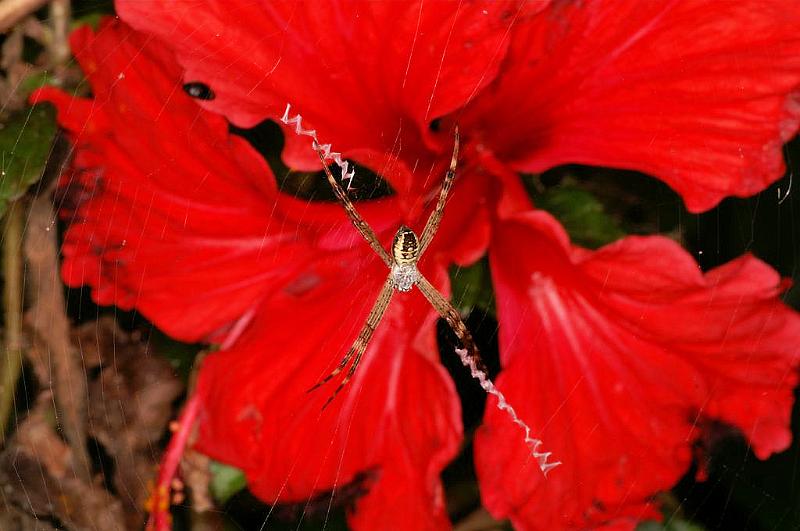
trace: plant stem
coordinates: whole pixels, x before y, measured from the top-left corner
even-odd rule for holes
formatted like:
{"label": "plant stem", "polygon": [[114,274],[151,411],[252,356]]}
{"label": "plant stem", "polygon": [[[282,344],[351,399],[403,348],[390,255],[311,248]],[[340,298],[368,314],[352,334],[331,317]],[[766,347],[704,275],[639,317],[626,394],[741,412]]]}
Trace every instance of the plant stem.
{"label": "plant stem", "polygon": [[54,77],[58,83],[64,82],[64,70],[70,58],[70,49],[68,40],[69,30],[71,19],[71,8],[69,0],[52,0],[50,4],[49,15],[52,31],[52,39],[48,47],[49,48],[50,60],[54,68]]}
{"label": "plant stem", "polygon": [[169,531],[171,527],[171,520],[169,509],[172,502],[171,494],[172,482],[176,476],[184,452],[191,435],[201,407],[200,396],[194,391],[187,401],[176,425],[175,430],[162,457],[155,486],[146,504],[146,508],[150,513],[146,527],[146,531]]}
{"label": "plant stem", "polygon": [[22,236],[24,225],[24,206],[20,200],[11,203],[6,213],[3,243],[4,303],[5,330],[4,345],[5,355],[2,361],[2,371],[0,375],[0,442],[5,441],[5,436],[15,401],[16,388],[22,364],[22,305],[23,297]]}

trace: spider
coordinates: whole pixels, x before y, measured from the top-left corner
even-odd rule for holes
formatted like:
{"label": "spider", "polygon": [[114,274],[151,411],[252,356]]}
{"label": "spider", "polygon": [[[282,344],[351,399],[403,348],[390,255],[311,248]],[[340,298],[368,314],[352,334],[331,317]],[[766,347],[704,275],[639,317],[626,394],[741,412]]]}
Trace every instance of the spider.
{"label": "spider", "polygon": [[439,314],[449,325],[457,336],[468,356],[478,369],[485,373],[484,365],[470,333],[458,313],[448,301],[418,270],[417,264],[434,237],[442,219],[446,202],[455,177],[459,150],[459,130],[455,128],[453,154],[441,188],[436,206],[428,219],[420,237],[411,229],[404,225],[399,228],[393,240],[390,254],[384,249],[370,225],[359,214],[347,193],[332,174],[326,161],[332,155],[315,141],[313,146],[320,159],[327,179],[335,194],[354,226],[390,270],[364,325],[353,344],[335,369],[311,388],[310,392],[320,387],[347,369],[345,377],[323,406],[327,407],[352,378],[373,335],[391,301],[394,291],[409,292],[416,286]]}
{"label": "spider", "polygon": [[313,148],[318,154],[328,181],[353,224],[367,242],[390,270],[389,274],[355,342],[332,372],[311,388],[310,393],[338,375],[350,365],[342,381],[322,407],[327,407],[353,376],[375,330],[379,324],[392,298],[394,291],[408,292],[416,285],[438,313],[445,319],[460,341],[464,348],[455,350],[464,365],[469,368],[471,376],[477,380],[485,391],[497,398],[496,407],[506,413],[512,421],[524,431],[524,441],[545,477],[549,470],[558,466],[560,462],[547,462],[552,453],[540,451],[542,441],[532,436],[532,430],[518,415],[502,393],[490,379],[469,331],[454,308],[417,269],[417,264],[439,227],[448,195],[454,181],[459,149],[459,130],[455,127],[453,155],[439,194],[436,206],[427,221],[420,239],[409,227],[401,226],[394,237],[390,254],[383,248],[373,230],[360,215],[346,192],[336,180],[328,167],[327,160],[332,158],[342,170],[342,178],[352,180],[354,172],[348,169],[350,164],[341,158],[341,153],[332,152],[330,144],[320,145],[317,139],[316,130],[302,128],[302,118],[299,114],[293,117],[289,116],[291,105],[288,103],[281,122],[287,125],[295,125],[295,134],[308,136],[313,139]]}

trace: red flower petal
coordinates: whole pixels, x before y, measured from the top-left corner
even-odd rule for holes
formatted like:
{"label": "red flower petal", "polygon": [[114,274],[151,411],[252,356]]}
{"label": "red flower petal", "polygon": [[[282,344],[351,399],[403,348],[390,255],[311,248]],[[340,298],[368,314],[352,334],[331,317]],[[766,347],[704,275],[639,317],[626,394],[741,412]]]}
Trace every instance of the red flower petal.
{"label": "red flower petal", "polygon": [[653,513],[649,503],[656,492],[669,488],[686,470],[703,420],[720,420],[740,428],[760,458],[786,448],[790,442],[789,419],[798,362],[800,318],[779,301],[780,279],[772,269],[749,255],[704,274],[677,244],[661,237],[627,238],[595,252],[570,251],[564,234],[551,217],[539,212],[519,215],[497,225],[489,254],[497,295],[503,370],[497,384],[562,465],[544,480],[513,425],[490,405],[476,443],[477,464],[485,505],[497,516],[510,516],[519,528],[580,528],[623,519],[627,526]]}
{"label": "red flower petal", "polygon": [[[95,100],[72,99],[55,90],[40,91],[35,99],[57,103],[63,124],[69,127],[76,147],[71,197],[79,199],[66,235],[64,275],[71,284],[91,283],[97,301],[135,307],[171,334],[192,341],[233,325],[246,331],[232,350],[209,357],[201,376],[200,448],[247,471],[253,491],[267,501],[305,500],[317,493],[363,477],[369,494],[358,500],[352,523],[365,529],[385,520],[439,528],[448,526],[438,474],[457,449],[460,438],[460,417],[451,382],[436,361],[433,312],[419,293],[397,297],[349,389],[324,414],[320,410],[325,390],[309,396],[304,391],[332,367],[360,327],[385,269],[360,240],[338,205],[314,205],[277,194],[271,175],[259,156],[240,139],[228,135],[225,120],[201,110],[180,89],[172,60],[152,41],[116,22],[105,21],[96,35],[84,29],[72,38],[76,52],[92,83]],[[470,260],[484,251],[488,236],[486,211],[460,201],[425,259],[429,268],[444,259]],[[402,212],[394,197],[363,207],[385,238]],[[471,188],[486,181],[471,180],[454,188],[453,197],[472,194]],[[458,232],[468,226],[473,238],[465,243]],[[260,418],[278,415],[262,429]],[[354,403],[352,410],[341,413],[343,403]],[[291,474],[280,475],[291,462]],[[417,211],[407,215],[419,222]],[[370,256],[363,264],[355,257]]]}
{"label": "red flower petal", "polygon": [[335,380],[310,393],[306,391],[334,368],[358,334],[385,278],[386,269],[374,255],[367,264],[352,252],[333,253],[271,296],[259,310],[257,319],[233,350],[210,355],[203,364],[198,390],[206,406],[201,416],[198,445],[202,452],[244,469],[251,491],[267,502],[306,502],[312,496],[334,489],[346,491],[347,484],[361,477],[368,494],[357,500],[350,524],[359,529],[374,529],[390,524],[393,529],[444,528],[448,525],[438,473],[457,451],[461,435],[460,414],[452,382],[439,364],[433,327],[436,317],[420,293],[396,294],[349,386],[323,411],[322,406],[336,387]]}
{"label": "red flower petal", "polygon": [[[381,173],[401,191],[411,187],[411,168],[429,169],[431,161],[426,158],[430,121],[462,106],[493,78],[507,46],[508,27],[521,10],[541,9],[545,1],[519,7],[516,2],[427,3],[421,2],[253,2],[209,0],[197,3],[117,1],[119,15],[134,26],[162,37],[173,46],[186,70],[185,80],[206,82],[217,96],[203,106],[224,113],[232,122],[247,128],[267,118],[280,118],[289,102],[309,126],[319,131],[321,141],[333,143],[335,149]],[[316,155],[307,148],[309,140],[288,134],[284,158],[290,166],[307,169],[319,167]],[[399,152],[404,162],[396,161]]]}
{"label": "red flower petal", "polygon": [[782,0],[747,0],[743,1],[689,0],[649,2],[627,1],[559,2],[516,27],[509,56],[496,83],[472,111],[473,128],[480,127],[485,140],[505,162],[512,163],[517,170],[540,171],[561,163],[574,162],[639,170],[658,176],[682,194],[690,211],[708,210],[727,195],[747,196],[760,191],[784,173],[781,145],[797,132],[800,113],[800,39],[797,34],[800,12]]}
{"label": "red flower petal", "polygon": [[70,286],[91,285],[96,302],[137,309],[167,332],[188,342],[203,339],[252,311],[258,300],[270,289],[270,283],[292,272],[310,253],[296,243],[298,231],[296,226],[284,226],[272,215],[276,193],[274,178],[261,157],[242,139],[228,134],[226,120],[201,109],[181,89],[178,65],[156,40],[135,32],[120,22],[105,20],[96,34],[85,28],[74,33],[71,42],[77,58],[90,79],[94,100],[72,99],[53,89],[43,89],[33,96],[34,101],[52,101],[58,107],[60,124],[68,128],[77,147],[72,170],[65,183],[67,198],[78,201],[64,240],[63,278]]}

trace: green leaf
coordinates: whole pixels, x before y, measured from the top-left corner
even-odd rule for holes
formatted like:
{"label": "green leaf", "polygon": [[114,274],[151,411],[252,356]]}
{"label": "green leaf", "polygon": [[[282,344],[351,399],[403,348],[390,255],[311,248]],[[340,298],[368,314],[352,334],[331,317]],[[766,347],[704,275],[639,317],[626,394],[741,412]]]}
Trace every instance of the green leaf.
{"label": "green leaf", "polygon": [[247,483],[244,473],[240,469],[211,460],[210,466],[211,476],[210,489],[213,496],[217,502],[221,505],[227,502],[231,497],[245,488]]}
{"label": "green leaf", "polygon": [[10,202],[22,196],[30,186],[39,180],[51,149],[52,142],[56,131],[55,113],[51,106],[36,106],[23,113],[13,114],[5,124],[0,124],[0,215],[4,214]]}
{"label": "green leaf", "polygon": [[25,95],[25,97],[29,96],[33,91],[48,85],[52,85],[54,81],[49,72],[45,71],[39,71],[25,77],[21,82],[18,92]]}
{"label": "green leaf", "polygon": [[466,313],[473,308],[477,307],[491,315],[495,315],[495,305],[487,257],[468,267],[451,267],[450,272],[452,299],[453,303],[462,313]]}
{"label": "green leaf", "polygon": [[621,238],[624,234],[612,217],[606,213],[602,204],[594,195],[567,181],[565,183],[547,190],[535,197],[535,205],[547,211],[559,220],[567,231],[574,243],[591,248],[596,248]]}

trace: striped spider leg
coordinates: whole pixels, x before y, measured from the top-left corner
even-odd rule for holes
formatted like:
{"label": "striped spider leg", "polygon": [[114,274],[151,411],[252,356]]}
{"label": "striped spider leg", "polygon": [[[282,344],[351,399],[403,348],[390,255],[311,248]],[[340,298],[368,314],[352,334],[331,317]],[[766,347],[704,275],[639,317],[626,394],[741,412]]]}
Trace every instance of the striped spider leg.
{"label": "striped spider leg", "polygon": [[345,369],[350,361],[355,356],[352,364],[343,379],[333,393],[324,404],[322,409],[326,408],[352,377],[367,347],[374,332],[381,320],[392,298],[394,287],[392,278],[390,275],[385,282],[356,340],[335,369],[328,375],[308,390],[310,392],[323,385],[335,377]]}
{"label": "striped spider leg", "polygon": [[443,182],[440,191],[436,206],[434,210],[429,217],[423,230],[420,240],[420,245],[419,256],[421,257],[432,240],[438,229],[442,218],[447,198],[452,187],[456,173],[456,169],[459,151],[460,137],[458,128],[456,125],[454,135],[454,146],[451,161]]}
{"label": "striped spider leg", "polygon": [[392,260],[384,249],[370,225],[366,222],[356,209],[346,192],[332,174],[326,160],[326,154],[315,140],[314,147],[322,164],[325,175],[337,198],[340,202],[355,228],[359,231],[362,236],[388,267],[392,267]]}
{"label": "striped spider leg", "polygon": [[437,203],[427,222],[419,239],[412,230],[404,226],[400,227],[394,238],[391,258],[381,245],[374,232],[358,212],[346,192],[332,174],[326,163],[325,151],[315,142],[314,146],[322,163],[326,177],[353,224],[365,239],[391,270],[365,323],[354,343],[334,370],[309,390],[313,390],[328,382],[347,369],[346,375],[322,408],[327,406],[352,378],[375,330],[389,305],[394,290],[408,292],[416,285],[438,313],[446,320],[478,367],[482,368],[483,364],[470,334],[457,312],[450,304],[417,269],[418,261],[434,237],[441,221],[448,196],[455,177],[459,150],[459,133],[456,127],[452,158],[438,197]]}

